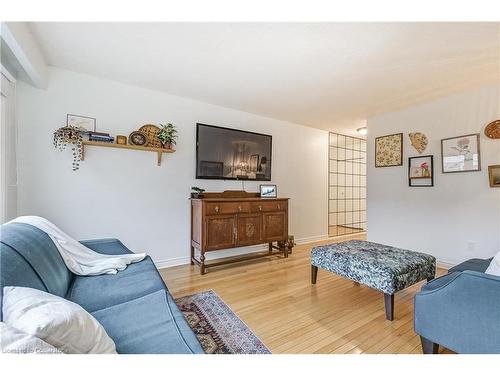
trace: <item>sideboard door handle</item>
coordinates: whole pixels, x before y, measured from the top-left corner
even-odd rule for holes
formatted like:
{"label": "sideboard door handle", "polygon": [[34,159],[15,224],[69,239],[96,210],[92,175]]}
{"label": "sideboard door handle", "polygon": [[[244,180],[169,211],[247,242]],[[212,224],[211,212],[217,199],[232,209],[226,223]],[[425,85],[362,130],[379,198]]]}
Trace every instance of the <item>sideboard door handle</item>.
{"label": "sideboard door handle", "polygon": [[278,211],[280,208],[280,204],[277,205]]}
{"label": "sideboard door handle", "polygon": [[240,212],[242,211],[242,207],[240,205],[238,208]]}
{"label": "sideboard door handle", "polygon": [[215,212],[218,213],[219,211],[219,206],[216,206],[215,208]]}
{"label": "sideboard door handle", "polygon": [[259,211],[262,211],[262,207],[263,206],[259,205]]}

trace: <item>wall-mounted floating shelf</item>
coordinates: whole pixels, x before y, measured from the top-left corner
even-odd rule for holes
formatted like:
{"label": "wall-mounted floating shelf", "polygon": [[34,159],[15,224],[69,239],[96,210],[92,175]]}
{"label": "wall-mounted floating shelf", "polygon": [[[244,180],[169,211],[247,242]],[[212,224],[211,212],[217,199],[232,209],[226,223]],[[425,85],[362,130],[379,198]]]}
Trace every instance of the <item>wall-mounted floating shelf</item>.
{"label": "wall-mounted floating shelf", "polygon": [[147,147],[131,145],[125,145],[108,142],[84,141],[83,143],[82,156],[81,160],[84,161],[85,151],[85,146],[93,146],[113,148],[117,148],[135,150],[143,151],[156,152],[157,154],[157,165],[160,167],[163,153],[173,153],[176,151],[172,149]]}

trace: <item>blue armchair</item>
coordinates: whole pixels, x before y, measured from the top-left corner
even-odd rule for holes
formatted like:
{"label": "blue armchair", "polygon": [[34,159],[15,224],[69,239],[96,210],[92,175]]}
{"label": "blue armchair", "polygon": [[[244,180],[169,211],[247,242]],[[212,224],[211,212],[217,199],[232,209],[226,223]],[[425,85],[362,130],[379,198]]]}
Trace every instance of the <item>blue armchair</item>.
{"label": "blue armchair", "polygon": [[500,353],[500,277],[483,273],[492,259],[472,259],[450,269],[448,274],[426,284],[415,298],[414,324],[415,332],[420,335],[424,354],[437,353],[440,345],[458,353]]}

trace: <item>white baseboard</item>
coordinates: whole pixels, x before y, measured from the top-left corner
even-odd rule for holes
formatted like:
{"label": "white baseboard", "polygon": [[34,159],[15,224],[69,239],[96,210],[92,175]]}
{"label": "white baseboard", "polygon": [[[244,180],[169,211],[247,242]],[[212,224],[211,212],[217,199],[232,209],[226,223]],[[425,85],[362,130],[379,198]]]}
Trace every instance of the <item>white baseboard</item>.
{"label": "white baseboard", "polygon": [[330,237],[327,235],[318,235],[320,236],[315,236],[307,237],[299,239],[295,239],[295,243],[298,244],[306,244],[308,243],[326,240]]}
{"label": "white baseboard", "polygon": [[[267,250],[267,244],[265,245],[260,245],[249,247],[224,250],[207,254],[207,260],[217,259],[235,255],[245,254]],[[171,267],[188,264],[190,263],[190,259],[189,255],[184,257],[180,257],[167,259],[164,260],[154,261],[155,264],[158,269]],[[317,235],[319,236],[303,237],[305,238],[295,239],[296,244],[305,244],[319,241],[326,240],[330,237],[327,235]]]}
{"label": "white baseboard", "polygon": [[159,269],[171,267],[188,264],[190,263],[190,258],[191,257],[188,256],[184,257],[180,257],[163,260],[158,261],[154,261],[155,266]]}
{"label": "white baseboard", "polygon": [[[249,253],[263,251],[267,249],[267,245],[257,245],[259,246],[254,246],[243,249],[230,249],[225,254],[224,251],[210,254],[212,256],[207,260],[213,259],[217,259],[229,256]],[[184,257],[180,257],[167,259],[154,262],[158,269],[167,268],[182,265],[190,264],[190,259],[189,255]],[[326,240],[330,238],[328,235],[319,235],[317,236],[313,236],[296,239],[295,242],[300,245],[315,242]],[[446,269],[447,270],[458,264],[448,260],[436,259],[437,267]],[[342,237],[348,237],[353,235],[346,235]]]}
{"label": "white baseboard", "polygon": [[457,265],[457,263],[453,262],[447,260],[437,259],[436,262],[437,267],[446,269],[447,270]]}

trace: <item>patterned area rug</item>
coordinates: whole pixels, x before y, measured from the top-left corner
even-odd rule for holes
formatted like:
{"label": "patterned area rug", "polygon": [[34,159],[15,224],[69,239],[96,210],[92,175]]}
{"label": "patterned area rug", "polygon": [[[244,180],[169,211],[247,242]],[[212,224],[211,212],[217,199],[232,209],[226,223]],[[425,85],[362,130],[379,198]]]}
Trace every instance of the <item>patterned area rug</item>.
{"label": "patterned area rug", "polygon": [[177,304],[196,335],[204,350],[208,354],[272,354],[260,340],[217,295],[213,290],[207,291],[175,299]]}

